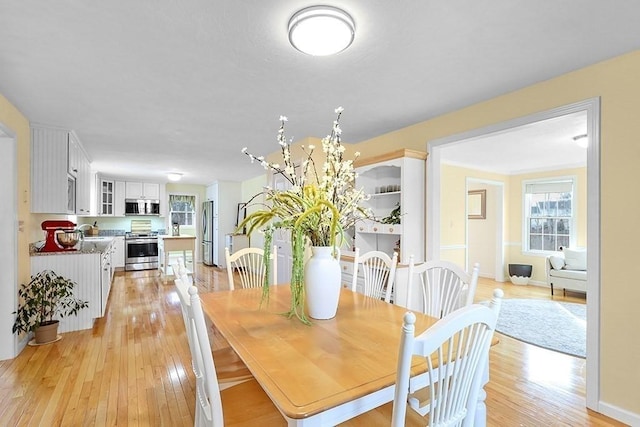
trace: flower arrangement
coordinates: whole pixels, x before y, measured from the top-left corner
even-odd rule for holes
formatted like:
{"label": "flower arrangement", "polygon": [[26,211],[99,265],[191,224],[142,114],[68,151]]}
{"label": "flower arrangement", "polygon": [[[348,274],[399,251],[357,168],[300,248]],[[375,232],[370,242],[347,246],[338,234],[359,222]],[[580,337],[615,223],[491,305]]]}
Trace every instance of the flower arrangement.
{"label": "flower arrangement", "polygon": [[[293,263],[291,280],[292,296],[292,306],[288,316],[296,316],[305,323],[309,323],[304,313],[304,293],[303,258],[305,245],[338,247],[344,240],[344,232],[360,220],[371,216],[369,212],[359,206],[361,201],[370,197],[361,190],[354,187],[356,175],[353,165],[353,161],[344,159],[345,148],[341,142],[340,118],[344,108],[340,107],[335,110],[336,116],[331,133],[321,140],[324,159],[321,170],[317,170],[313,154],[316,148],[312,145],[302,146],[303,158],[300,165],[296,165],[291,155],[291,140],[287,140],[285,133],[285,124],[288,120],[286,116],[281,116],[277,140],[280,146],[283,161],[283,165],[267,162],[262,156],[256,157],[245,148],[241,151],[251,158],[252,162],[258,161],[266,169],[283,176],[291,187],[283,191],[267,187],[264,192],[266,203],[262,208],[252,213],[240,224],[239,228],[246,226],[248,235],[258,229],[265,229],[265,260],[270,254],[272,234],[275,228],[283,228],[291,230]],[[268,298],[268,270],[265,275],[263,299]],[[360,155],[356,151],[354,161]]]}

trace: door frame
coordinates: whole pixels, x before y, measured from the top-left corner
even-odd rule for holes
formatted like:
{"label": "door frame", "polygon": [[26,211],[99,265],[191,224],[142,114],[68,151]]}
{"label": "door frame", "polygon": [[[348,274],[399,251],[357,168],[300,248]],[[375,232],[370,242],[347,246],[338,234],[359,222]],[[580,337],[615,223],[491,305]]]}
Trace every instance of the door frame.
{"label": "door frame", "polygon": [[440,201],[441,149],[446,145],[462,140],[472,138],[582,111],[587,111],[587,133],[589,137],[589,144],[587,150],[587,184],[588,188],[587,215],[587,258],[589,273],[587,281],[587,291],[589,296],[587,303],[586,407],[601,413],[600,404],[600,249],[601,230],[600,207],[600,97],[593,97],[585,100],[464,132],[433,140],[427,142],[427,175],[426,179],[427,197],[427,206],[430,207],[427,217],[427,227],[426,252],[429,259],[438,259],[440,252]]}
{"label": "door frame", "polygon": [[18,187],[17,138],[13,131],[0,122],[0,145],[3,149],[4,155],[1,163],[3,179],[3,204],[0,215],[3,228],[7,230],[7,236],[3,244],[2,255],[0,263],[4,281],[10,285],[1,287],[0,294],[0,319],[2,319],[0,337],[0,360],[14,358],[25,347],[28,335],[24,336],[22,341],[18,340],[18,335],[12,332],[12,326],[15,319],[12,313],[17,310],[18,299],[17,295],[18,281],[18,232],[20,228],[18,209]]}

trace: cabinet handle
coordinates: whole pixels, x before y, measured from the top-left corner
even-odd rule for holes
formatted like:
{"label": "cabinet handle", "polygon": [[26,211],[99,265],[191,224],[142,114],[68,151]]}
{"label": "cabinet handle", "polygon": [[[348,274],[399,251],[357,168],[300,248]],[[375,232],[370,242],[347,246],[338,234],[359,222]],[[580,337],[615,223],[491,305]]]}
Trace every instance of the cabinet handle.
{"label": "cabinet handle", "polygon": [[360,227],[359,230],[362,231],[365,229],[362,227]]}
{"label": "cabinet handle", "polygon": [[377,226],[376,228],[375,226],[373,229],[374,232],[377,232],[378,230]]}
{"label": "cabinet handle", "polygon": [[389,229],[389,233],[390,231],[391,233],[394,231],[393,227],[390,227]]}

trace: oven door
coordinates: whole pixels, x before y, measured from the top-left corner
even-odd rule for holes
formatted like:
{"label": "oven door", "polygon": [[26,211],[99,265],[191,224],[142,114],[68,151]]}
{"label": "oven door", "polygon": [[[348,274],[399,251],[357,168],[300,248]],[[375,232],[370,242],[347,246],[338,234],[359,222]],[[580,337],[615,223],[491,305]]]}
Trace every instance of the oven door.
{"label": "oven door", "polygon": [[158,239],[150,239],[140,238],[138,239],[129,239],[125,240],[125,270],[135,270],[158,269]]}

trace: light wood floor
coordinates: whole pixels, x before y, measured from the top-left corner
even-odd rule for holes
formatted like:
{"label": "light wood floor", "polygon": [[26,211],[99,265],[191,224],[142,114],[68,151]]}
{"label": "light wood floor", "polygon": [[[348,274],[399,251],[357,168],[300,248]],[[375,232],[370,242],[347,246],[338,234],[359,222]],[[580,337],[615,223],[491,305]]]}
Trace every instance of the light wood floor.
{"label": "light wood floor", "polygon": [[[155,271],[116,273],[106,316],[98,320],[92,330],[63,334],[63,339],[57,343],[36,347],[27,347],[16,359],[0,362],[0,425],[83,426],[183,426],[193,425],[194,403],[194,379],[190,367],[190,357],[177,296],[174,291],[172,281],[162,282]],[[585,409],[585,360],[538,348],[501,335],[501,343],[492,349],[490,379],[487,389],[488,426],[613,426],[624,425]],[[507,298],[550,298],[547,289],[498,283],[481,279],[476,299],[488,299],[494,287],[503,287]],[[213,292],[227,288],[226,271],[212,267],[199,266],[197,284],[202,292]],[[584,298],[554,297],[560,300],[584,302]],[[224,342],[214,335],[213,346],[223,346]]]}

